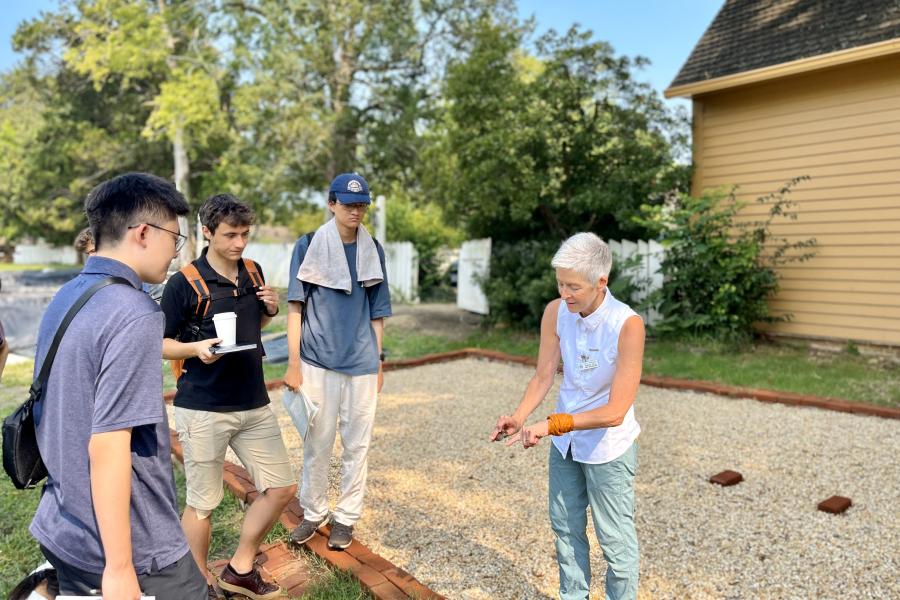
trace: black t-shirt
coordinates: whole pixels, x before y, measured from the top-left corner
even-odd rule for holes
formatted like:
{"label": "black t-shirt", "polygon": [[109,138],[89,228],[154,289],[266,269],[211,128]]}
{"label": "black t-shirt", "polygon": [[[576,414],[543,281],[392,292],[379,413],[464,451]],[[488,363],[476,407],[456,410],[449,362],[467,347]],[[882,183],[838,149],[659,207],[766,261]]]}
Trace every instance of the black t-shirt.
{"label": "black t-shirt", "polygon": [[[238,286],[218,273],[209,265],[204,248],[202,256],[193,262],[206,284],[213,299],[205,316],[200,322],[199,333],[195,339],[190,339],[189,326],[197,321],[194,315],[197,304],[197,295],[180,271],[172,276],[166,285],[160,304],[166,319],[164,337],[187,342],[217,337],[212,316],[218,313],[233,312],[237,314],[236,340],[237,344],[256,343],[257,348],[222,355],[216,362],[208,365],[196,358],[187,359],[184,364],[185,373],[179,378],[174,403],[177,407],[218,412],[251,410],[269,404],[262,366],[263,355],[260,328],[265,306],[256,296],[256,290],[242,261],[238,262]],[[254,264],[262,277],[260,265]]]}

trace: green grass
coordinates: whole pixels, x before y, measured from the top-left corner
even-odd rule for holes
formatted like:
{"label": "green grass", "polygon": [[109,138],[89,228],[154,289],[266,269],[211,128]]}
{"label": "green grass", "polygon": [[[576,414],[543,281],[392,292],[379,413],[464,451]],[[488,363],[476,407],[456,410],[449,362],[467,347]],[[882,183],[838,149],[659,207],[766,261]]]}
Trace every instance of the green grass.
{"label": "green grass", "polygon": [[[229,558],[237,546],[240,535],[240,526],[242,522],[244,513],[240,500],[230,493],[225,493],[222,501],[211,515],[212,530],[209,554],[209,562]],[[179,512],[183,512],[185,504],[185,478],[183,467],[173,458],[175,477],[179,508]]]}
{"label": "green grass", "polygon": [[[28,531],[28,527],[34,514],[40,498],[40,487],[29,490],[16,490],[3,472],[0,476],[0,514],[4,515],[0,523],[0,597],[6,597],[11,589],[26,575],[45,560],[36,543]],[[26,362],[6,366],[0,386],[0,415],[5,417],[26,399],[34,361]]]}
{"label": "green grass", "polygon": [[[704,341],[684,342],[649,340],[645,348],[644,374],[710,381],[731,385],[843,398],[848,400],[900,408],[900,367],[869,363],[869,359],[852,352],[825,354],[811,353],[805,344],[776,344],[762,343],[740,349]],[[385,333],[385,349],[390,359],[412,358],[426,354],[454,350],[466,347],[476,347],[536,358],[539,344],[539,335],[495,328],[474,334],[462,341],[434,335],[427,336],[408,331],[393,331],[388,327]]]}
{"label": "green grass", "polygon": [[306,593],[302,596],[303,600],[366,600],[373,597],[363,589],[359,581],[348,571],[332,569],[320,558],[312,553],[306,552],[313,575],[315,583],[309,587]]}
{"label": "green grass", "polygon": [[[34,363],[33,359],[13,364],[7,363],[2,375],[2,386],[7,387],[23,387],[28,388],[32,382]],[[21,399],[24,401],[25,397]]]}
{"label": "green grass", "polygon": [[79,268],[80,265],[50,263],[44,264],[24,264],[0,263],[0,272],[36,271],[40,271],[48,269],[52,270],[69,269]]}
{"label": "green grass", "polygon": [[475,347],[499,351],[515,355],[536,356],[539,344],[538,335],[505,329],[494,329],[476,333],[462,340],[453,340],[439,335],[423,335],[407,331],[392,330],[389,326],[385,328],[384,348],[389,360],[413,358],[433,353],[445,352],[470,347]]}
{"label": "green grass", "polygon": [[732,385],[833,397],[885,406],[900,407],[900,367],[871,364],[868,358],[847,352],[828,354],[811,353],[806,345],[758,344],[738,350],[714,344],[698,342],[655,341],[648,343],[645,355],[644,369],[646,373],[663,376],[711,381]]}
{"label": "green grass", "polygon": [[28,532],[28,528],[40,498],[40,488],[28,490],[16,490],[4,473],[0,480],[0,510],[3,516],[0,526],[0,597],[6,598],[13,587],[25,576],[45,560],[36,542]]}

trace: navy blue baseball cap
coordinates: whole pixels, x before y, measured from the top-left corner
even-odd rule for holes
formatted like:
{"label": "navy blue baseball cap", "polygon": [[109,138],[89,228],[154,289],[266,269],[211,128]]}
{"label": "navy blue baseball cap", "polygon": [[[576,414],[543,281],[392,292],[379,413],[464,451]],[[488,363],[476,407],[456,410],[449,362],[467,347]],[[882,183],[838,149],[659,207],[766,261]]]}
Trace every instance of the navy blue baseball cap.
{"label": "navy blue baseball cap", "polygon": [[334,193],[338,201],[344,204],[370,204],[371,200],[368,184],[362,176],[356,173],[345,173],[337,176],[331,183],[329,190],[329,194]]}

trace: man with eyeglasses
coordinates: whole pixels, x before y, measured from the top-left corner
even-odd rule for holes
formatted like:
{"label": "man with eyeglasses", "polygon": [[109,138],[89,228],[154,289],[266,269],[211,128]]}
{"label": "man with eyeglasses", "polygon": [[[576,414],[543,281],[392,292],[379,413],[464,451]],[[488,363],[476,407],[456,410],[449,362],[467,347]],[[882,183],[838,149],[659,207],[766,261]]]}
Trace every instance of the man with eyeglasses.
{"label": "man with eyeglasses", "polygon": [[328,207],[334,217],[315,232],[301,237],[295,245],[290,270],[288,297],[288,338],[289,362],[284,381],[289,390],[301,389],[319,409],[304,439],[304,462],[299,500],[304,512],[303,522],[290,534],[294,544],[307,543],[327,522],[328,510],[327,495],[330,460],[339,420],[342,444],[340,497],[332,514],[328,545],[335,549],[347,548],[352,542],[352,531],[361,514],[366,483],[368,450],[374,421],[377,395],[382,385],[382,342],[384,318],[391,315],[390,295],[386,274],[384,251],[361,224],[371,200],[367,181],[357,173],[346,173],[334,178],[328,194]]}
{"label": "man with eyeglasses", "polygon": [[57,292],[44,314],[38,333],[35,373],[39,372],[63,318],[87,289],[111,276],[121,280],[97,291],[71,321],[59,346],[41,402],[42,412],[36,431],[41,455],[49,473],[30,530],[57,574],[62,595],[89,596],[99,589],[105,599],[138,600],[143,594],[160,598],[206,599],[206,583],[195,563],[180,524],[171,458],[169,428],[162,393],[160,366],[164,317],[158,305],[141,291],[141,282],[162,283],[178,248],[177,216],[188,214],[186,201],[170,182],[148,174],[130,172],[100,184],[87,195],[85,208],[96,246],[80,274]]}
{"label": "man with eyeglasses", "polygon": [[[243,256],[255,217],[251,207],[228,194],[220,194],[207,199],[200,210],[200,219],[208,245],[190,269],[184,269],[170,278],[160,304],[166,316],[163,358],[184,361],[173,403],[175,426],[184,451],[187,495],[182,524],[198,566],[207,577],[209,599],[218,598],[213,575],[206,570],[211,530],[211,514],[223,498],[223,471],[226,452],[230,446],[251,475],[260,494],[244,516],[239,544],[218,580],[221,589],[257,600],[278,597],[282,589],[262,579],[254,563],[261,542],[296,491],[296,480],[277,420],[270,407],[262,365],[263,354],[260,332],[278,312],[278,293],[264,282],[259,265]],[[236,313],[236,344],[257,344],[255,348],[223,354],[213,353],[212,346],[219,343],[213,318],[220,313]],[[199,298],[197,290],[205,289],[209,298]]]}

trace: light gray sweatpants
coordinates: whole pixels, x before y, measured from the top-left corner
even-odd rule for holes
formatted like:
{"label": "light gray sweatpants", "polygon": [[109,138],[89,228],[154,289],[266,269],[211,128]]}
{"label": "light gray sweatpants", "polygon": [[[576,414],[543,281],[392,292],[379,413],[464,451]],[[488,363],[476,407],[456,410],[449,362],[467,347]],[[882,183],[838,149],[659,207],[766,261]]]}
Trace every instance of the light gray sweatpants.
{"label": "light gray sweatpants", "polygon": [[316,521],[325,518],[328,512],[327,492],[329,466],[338,424],[340,428],[342,445],[340,497],[333,513],[334,521],[352,526],[359,520],[362,510],[367,474],[367,460],[377,403],[377,374],[351,376],[301,363],[303,379],[302,390],[319,410],[303,444],[304,459],[299,500],[306,519]]}

